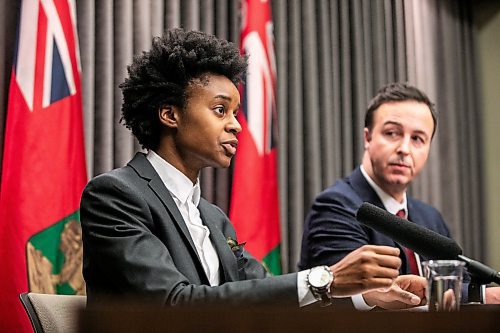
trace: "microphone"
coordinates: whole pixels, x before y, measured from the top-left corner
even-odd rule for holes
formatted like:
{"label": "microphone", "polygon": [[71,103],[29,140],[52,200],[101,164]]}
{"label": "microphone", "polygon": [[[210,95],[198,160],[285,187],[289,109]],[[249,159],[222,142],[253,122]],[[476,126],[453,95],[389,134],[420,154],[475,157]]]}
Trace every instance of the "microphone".
{"label": "microphone", "polygon": [[358,210],[356,217],[359,222],[389,237],[402,245],[427,258],[436,259],[457,259],[458,255],[462,255],[462,250],[458,244],[452,239],[432,231],[388,212],[370,203],[364,202]]}
{"label": "microphone", "polygon": [[493,282],[500,284],[500,273],[489,267],[479,262],[462,255],[462,249],[454,240],[433,231],[390,213],[368,202],[364,202],[358,210],[356,217],[359,222],[389,237],[400,244],[429,259],[435,259],[462,260],[465,264],[475,283],[486,284]]}

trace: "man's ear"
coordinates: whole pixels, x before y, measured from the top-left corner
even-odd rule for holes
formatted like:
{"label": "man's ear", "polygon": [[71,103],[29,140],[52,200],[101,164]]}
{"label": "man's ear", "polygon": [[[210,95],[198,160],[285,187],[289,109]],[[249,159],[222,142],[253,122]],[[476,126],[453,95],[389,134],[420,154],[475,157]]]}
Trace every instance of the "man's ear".
{"label": "man's ear", "polygon": [[364,131],[364,148],[367,149],[370,142],[372,138],[371,131],[367,128],[365,126]]}
{"label": "man's ear", "polygon": [[172,105],[162,105],[158,111],[158,115],[161,123],[166,126],[170,128],[177,128],[178,124],[178,113],[177,107],[176,107]]}

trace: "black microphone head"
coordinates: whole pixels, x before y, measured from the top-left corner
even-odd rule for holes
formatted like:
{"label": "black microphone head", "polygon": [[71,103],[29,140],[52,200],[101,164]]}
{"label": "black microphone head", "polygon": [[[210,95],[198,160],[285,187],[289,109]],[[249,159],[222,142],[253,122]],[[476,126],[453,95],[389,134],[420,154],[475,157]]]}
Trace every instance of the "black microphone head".
{"label": "black microphone head", "polygon": [[358,210],[356,217],[359,222],[391,238],[398,243],[429,259],[457,259],[458,255],[462,254],[462,250],[458,244],[452,239],[444,236],[407,220],[392,214],[370,203],[364,202]]}

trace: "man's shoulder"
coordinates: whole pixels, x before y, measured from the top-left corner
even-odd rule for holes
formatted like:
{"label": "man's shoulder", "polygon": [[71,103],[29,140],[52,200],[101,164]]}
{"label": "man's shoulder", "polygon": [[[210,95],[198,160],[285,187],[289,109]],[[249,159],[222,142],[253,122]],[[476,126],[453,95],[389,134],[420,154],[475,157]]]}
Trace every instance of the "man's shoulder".
{"label": "man's shoulder", "polygon": [[418,224],[447,236],[449,236],[449,229],[444,220],[439,210],[435,207],[431,205],[420,200],[408,197],[408,201],[409,219]]}
{"label": "man's shoulder", "polygon": [[318,194],[315,200],[316,202],[331,201],[335,201],[345,203],[349,203],[353,205],[357,206],[361,205],[363,201],[359,192],[359,189],[356,189],[355,181],[355,177],[354,173],[346,177],[337,180],[331,185]]}
{"label": "man's shoulder", "polygon": [[416,199],[412,197],[408,196],[407,198],[409,209],[410,210],[416,211],[420,213],[435,214],[440,216],[441,215],[438,209],[430,204],[427,203],[423,201]]}

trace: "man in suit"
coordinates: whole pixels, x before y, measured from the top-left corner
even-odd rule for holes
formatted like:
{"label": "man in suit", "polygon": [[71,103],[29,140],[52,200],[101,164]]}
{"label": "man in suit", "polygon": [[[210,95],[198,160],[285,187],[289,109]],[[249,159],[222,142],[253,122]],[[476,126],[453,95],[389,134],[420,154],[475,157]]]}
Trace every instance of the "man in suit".
{"label": "man in suit", "polygon": [[228,167],[237,149],[237,135],[242,129],[236,118],[241,103],[237,85],[247,69],[247,62],[234,44],[200,32],[173,29],[162,37],[153,39],[152,50],[135,58],[128,70],[128,79],[120,86],[123,92],[122,121],[148,152],[137,154],[126,166],[95,177],[85,188],[81,202],[81,216],[84,250],[84,272],[89,305],[104,298],[133,297],[164,305],[195,304],[216,302],[235,304],[287,304],[306,305],[318,301],[328,304],[331,297],[341,297],[366,292],[366,298],[374,304],[388,304],[399,307],[414,306],[422,301],[425,282],[415,276],[397,276],[401,262],[398,249],[384,246],[365,246],[351,253],[334,265],[317,267],[297,273],[268,277],[263,266],[246,253],[226,215],[217,207],[200,197],[199,172],[204,167]]}
{"label": "man in suit", "polygon": [[393,83],[382,87],[369,104],[365,117],[364,140],[364,153],[361,164],[347,177],[338,181],[316,197],[305,222],[299,268],[304,269],[323,264],[331,265],[340,261],[353,251],[367,244],[390,246],[400,249],[402,263],[400,274],[422,274],[420,261],[430,258],[421,258],[410,250],[405,249],[390,238],[356,221],[357,210],[365,201],[450,238],[450,233],[440,213],[433,207],[409,196],[406,191],[412,180],[420,173],[428,158],[431,142],[436,130],[437,118],[433,103],[429,99],[422,91],[408,84]]}

